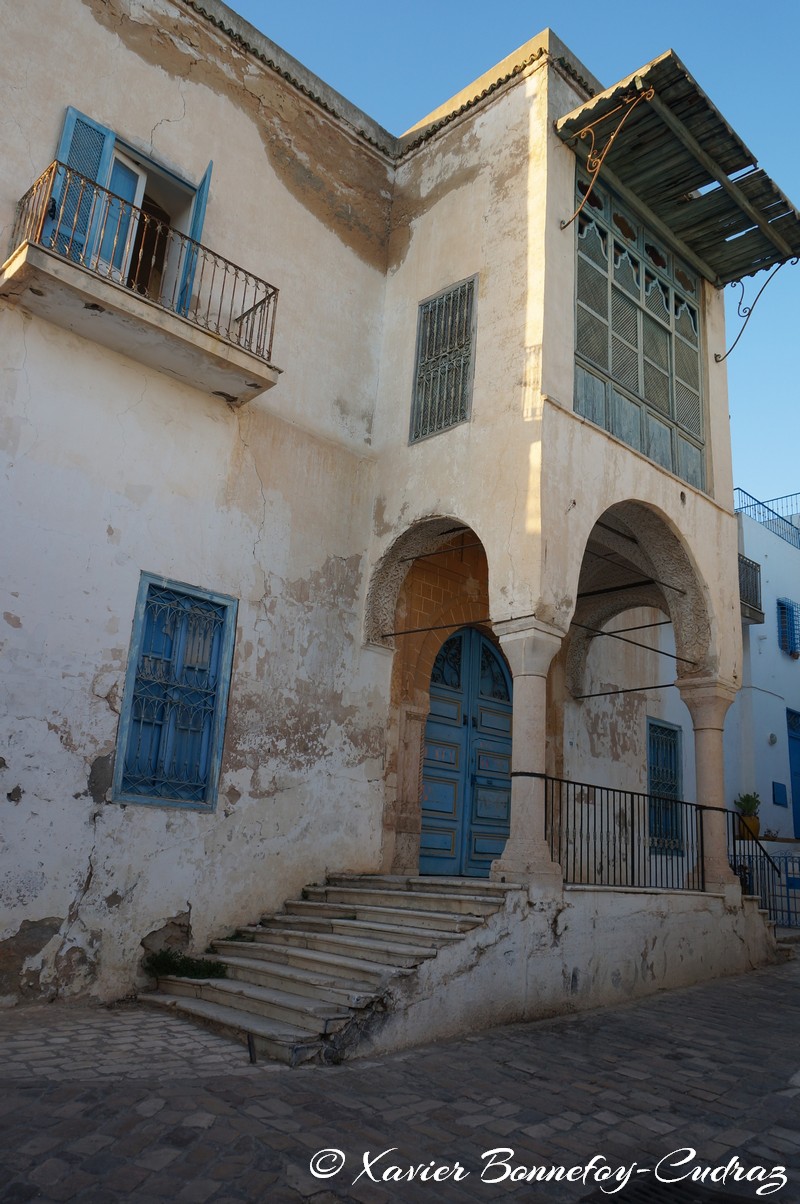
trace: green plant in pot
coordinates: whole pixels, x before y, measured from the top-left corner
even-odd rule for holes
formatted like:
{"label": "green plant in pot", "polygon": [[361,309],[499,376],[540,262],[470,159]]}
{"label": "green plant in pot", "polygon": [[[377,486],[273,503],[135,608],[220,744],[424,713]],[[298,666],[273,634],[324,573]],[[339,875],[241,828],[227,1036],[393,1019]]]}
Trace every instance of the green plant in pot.
{"label": "green plant in pot", "polygon": [[740,826],[741,836],[745,839],[749,836],[758,838],[760,830],[760,821],[758,817],[758,813],[761,803],[760,795],[756,792],[741,793],[733,802],[740,813]]}

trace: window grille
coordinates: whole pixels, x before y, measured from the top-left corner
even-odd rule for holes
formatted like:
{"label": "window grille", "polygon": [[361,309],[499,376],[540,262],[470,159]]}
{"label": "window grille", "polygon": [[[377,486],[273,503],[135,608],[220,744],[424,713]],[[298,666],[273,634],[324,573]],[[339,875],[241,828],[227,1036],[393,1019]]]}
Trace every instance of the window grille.
{"label": "window grille", "polygon": [[[704,488],[704,427],[699,319],[699,281],[618,204],[612,195],[596,188],[578,222],[576,284],[576,365],[575,410],[695,487]],[[579,195],[588,190],[587,182],[578,179]]]}
{"label": "window grille", "polygon": [[231,669],[236,608],[236,600],[143,575],[137,604],[120,729],[114,795],[118,800],[212,808],[219,774],[226,704]]}
{"label": "window grille", "polygon": [[414,392],[412,408],[410,443],[466,421],[470,415],[474,358],[475,322],[475,278],[471,278],[424,302],[419,306]]}
{"label": "window grille", "polygon": [[787,599],[777,599],[778,639],[780,649],[795,659],[800,659],[800,604]]}

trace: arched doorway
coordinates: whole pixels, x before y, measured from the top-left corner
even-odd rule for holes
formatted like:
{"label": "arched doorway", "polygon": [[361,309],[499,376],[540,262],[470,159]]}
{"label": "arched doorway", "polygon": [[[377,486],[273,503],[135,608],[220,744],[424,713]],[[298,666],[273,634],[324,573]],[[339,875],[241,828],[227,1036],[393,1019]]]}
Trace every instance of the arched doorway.
{"label": "arched doorway", "polygon": [[512,689],[510,672],[499,650],[477,627],[462,627],[443,643],[436,657],[430,679],[430,710],[425,729],[421,800],[420,873],[488,878],[492,861],[501,856],[509,833],[511,796],[511,745]]}

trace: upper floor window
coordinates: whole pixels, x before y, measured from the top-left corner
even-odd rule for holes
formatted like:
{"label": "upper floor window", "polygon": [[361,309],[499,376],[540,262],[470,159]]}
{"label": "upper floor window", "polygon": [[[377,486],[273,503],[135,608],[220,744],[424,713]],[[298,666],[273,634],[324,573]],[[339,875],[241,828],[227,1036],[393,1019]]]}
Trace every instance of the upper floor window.
{"label": "upper floor window", "polygon": [[795,659],[800,659],[800,604],[787,599],[777,599],[778,640],[780,649]]}
{"label": "upper floor window", "polygon": [[[191,244],[200,242],[212,168],[211,163],[197,188],[125,145],[112,131],[69,106],[56,156],[61,167],[42,232],[43,244],[105,276],[151,298],[173,297],[170,307],[180,313],[188,309],[198,258]],[[171,231],[186,235],[186,239],[167,237]]]}
{"label": "upper floor window", "polygon": [[411,420],[410,443],[468,420],[470,416],[474,365],[475,323],[475,289],[477,277],[472,277],[422,303],[419,308],[414,389]]}
{"label": "upper floor window", "polygon": [[214,808],[220,769],[226,709],[232,663],[237,603],[234,598],[167,581],[143,572],[137,601],[119,730],[113,794],[116,801]]}
{"label": "upper floor window", "polygon": [[[696,487],[704,488],[704,431],[700,315],[700,284],[696,276],[616,201],[613,195],[594,187],[578,222],[576,278],[576,411]],[[579,198],[587,192],[588,182],[578,177]]]}

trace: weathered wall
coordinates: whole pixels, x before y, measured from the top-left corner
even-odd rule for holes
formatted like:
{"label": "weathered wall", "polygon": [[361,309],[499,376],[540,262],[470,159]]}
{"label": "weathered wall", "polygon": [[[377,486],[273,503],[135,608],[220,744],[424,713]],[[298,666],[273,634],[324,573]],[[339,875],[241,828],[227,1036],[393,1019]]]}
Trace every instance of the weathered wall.
{"label": "weathered wall", "polygon": [[[781,650],[778,641],[777,598],[800,600],[800,551],[756,521],[741,513],[738,517],[742,554],[761,565],[762,610],[765,616],[765,624],[746,626],[743,631],[744,649],[743,687],[729,712],[725,736],[726,772],[727,781],[726,804],[731,807],[738,793],[757,791],[763,802],[759,812],[762,833],[768,829],[782,836],[795,836],[786,710],[800,711],[800,663]],[[786,785],[789,807],[773,805],[773,781]],[[777,738],[773,744],[769,742],[771,734]]]}
{"label": "weathered wall", "polygon": [[[202,242],[281,288],[273,360],[285,371],[278,385],[241,411],[0,302],[3,512],[2,699],[0,997],[85,991],[110,999],[134,987],[143,938],[165,927],[162,937],[202,950],[209,939],[273,906],[330,866],[369,870],[379,863],[388,661],[360,647],[364,562],[374,490],[370,444],[384,284],[390,172],[384,157],[181,4],[75,3],[67,36],[42,40],[40,30],[64,27],[56,0],[37,0],[5,14],[5,33],[16,54],[5,56],[1,78],[4,167],[0,188],[0,240],[8,242],[16,202],[55,155],[67,103],[78,107],[160,163],[195,182],[215,162]],[[218,805],[213,813],[109,802],[116,733],[140,570],[238,597],[238,628]],[[21,103],[36,78],[36,105]]]}
{"label": "weathered wall", "polygon": [[[666,687],[678,675],[671,627],[645,627],[665,620],[664,612],[643,608],[623,612],[604,628],[611,632],[631,627],[642,628],[627,632],[626,638],[646,646],[640,647],[604,636],[591,640],[583,682],[587,695],[608,692],[607,696],[575,700],[564,687],[556,665],[552,677],[554,721],[559,725],[552,735],[552,771],[556,776],[595,783],[606,787],[648,792],[647,721],[649,717],[682,728],[682,799],[694,802],[696,790],[693,729],[690,715],[676,688],[655,689],[660,683]],[[609,692],[642,687],[641,692],[624,693],[615,697]]]}
{"label": "weathered wall", "polygon": [[624,1002],[653,993],[744,971],[774,961],[774,938],[765,927],[753,899],[740,908],[728,910],[722,897],[698,894],[608,890],[570,886],[555,901],[529,900],[523,892],[510,892],[505,908],[460,942],[440,950],[436,958],[422,964],[412,980],[399,983],[394,991],[394,1008],[359,1047],[358,1055],[365,1056],[514,1021],[535,1019]]}

